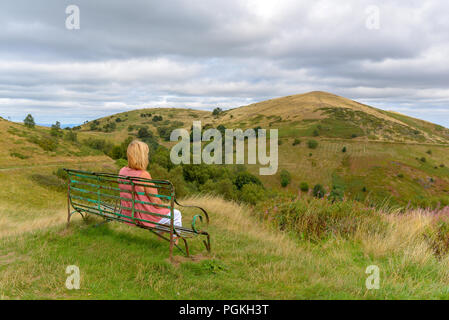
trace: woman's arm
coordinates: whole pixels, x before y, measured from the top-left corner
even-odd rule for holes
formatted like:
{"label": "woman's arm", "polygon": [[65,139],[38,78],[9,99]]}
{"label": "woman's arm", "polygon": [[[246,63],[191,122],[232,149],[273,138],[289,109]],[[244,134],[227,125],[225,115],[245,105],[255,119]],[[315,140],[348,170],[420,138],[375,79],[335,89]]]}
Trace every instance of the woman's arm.
{"label": "woman's arm", "polygon": [[[150,200],[152,202],[158,204],[163,204],[161,199],[158,197],[150,196],[147,194],[158,194],[158,190],[156,188],[150,187],[144,187],[145,192]],[[150,179],[152,179],[150,174],[146,171],[144,171],[141,176],[141,178]]]}

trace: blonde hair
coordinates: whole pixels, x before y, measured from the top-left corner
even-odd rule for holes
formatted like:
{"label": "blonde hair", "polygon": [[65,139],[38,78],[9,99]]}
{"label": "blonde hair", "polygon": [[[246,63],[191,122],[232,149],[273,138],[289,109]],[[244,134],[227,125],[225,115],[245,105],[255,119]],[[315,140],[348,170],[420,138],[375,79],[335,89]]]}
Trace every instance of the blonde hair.
{"label": "blonde hair", "polygon": [[132,169],[141,170],[146,170],[148,166],[149,162],[148,156],[149,152],[149,148],[147,144],[138,140],[133,140],[129,145],[127,150],[128,162],[128,167]]}

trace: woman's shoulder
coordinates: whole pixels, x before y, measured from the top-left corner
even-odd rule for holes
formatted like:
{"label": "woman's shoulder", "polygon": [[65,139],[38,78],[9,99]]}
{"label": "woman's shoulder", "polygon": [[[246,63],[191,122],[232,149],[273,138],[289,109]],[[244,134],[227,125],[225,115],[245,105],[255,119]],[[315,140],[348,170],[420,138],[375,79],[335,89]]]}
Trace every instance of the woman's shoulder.
{"label": "woman's shoulder", "polygon": [[142,178],[151,179],[151,176],[149,172],[145,170],[142,170],[141,176]]}

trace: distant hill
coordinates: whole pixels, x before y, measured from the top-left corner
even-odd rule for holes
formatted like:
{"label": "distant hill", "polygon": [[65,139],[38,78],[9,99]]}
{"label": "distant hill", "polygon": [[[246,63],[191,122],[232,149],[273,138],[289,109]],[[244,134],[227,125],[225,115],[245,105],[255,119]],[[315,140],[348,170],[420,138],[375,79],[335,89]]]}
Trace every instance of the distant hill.
{"label": "distant hill", "polygon": [[[316,91],[308,93],[273,99],[225,111],[217,117],[213,116],[211,112],[186,109],[143,109],[114,115],[96,120],[98,131],[106,131],[105,126],[111,122],[115,127],[111,136],[116,137],[126,135],[129,131],[129,125],[155,125],[151,116],[160,115],[164,119],[156,125],[166,125],[174,122],[180,126],[189,127],[194,120],[201,120],[205,126],[209,124],[215,126],[222,124],[228,127],[250,128],[258,126],[265,128],[279,128],[281,137],[297,137],[318,136],[330,138],[353,139],[368,141],[407,142],[441,144],[449,144],[449,129],[432,123],[410,117],[394,112],[381,110],[355,101],[325,92]],[[82,125],[82,131],[90,131],[94,122]]]}
{"label": "distant hill", "polygon": [[77,137],[69,139],[66,130],[61,130],[58,137],[50,135],[50,128],[38,126],[37,125],[33,128],[27,128],[22,124],[13,122],[0,118],[0,168],[21,167],[51,164],[55,164],[63,162],[86,161],[106,161],[110,162],[109,158],[99,152],[79,143]]}
{"label": "distant hill", "polygon": [[[200,120],[204,126],[215,127],[222,125],[228,128],[271,128],[279,130],[279,169],[277,175],[261,177],[265,185],[280,189],[280,171],[287,170],[291,175],[291,182],[285,189],[298,193],[300,183],[307,183],[310,188],[319,183],[329,192],[336,186],[341,189],[346,197],[364,200],[382,201],[387,200],[403,205],[411,203],[423,206],[449,203],[449,130],[441,126],[393,112],[378,109],[332,94],[318,91],[269,100],[225,111],[213,116],[212,112],[187,109],[164,108],[142,109],[113,115],[90,122],[77,129],[82,140],[91,137],[103,139],[116,144],[123,142],[127,137],[136,137],[140,128],[145,127],[159,138],[159,142],[167,147],[171,145],[167,140],[167,135],[173,128],[183,128],[190,129],[193,121]],[[311,149],[308,145],[309,140],[315,140],[319,143],[317,149]],[[257,174],[259,166],[249,166],[250,171]]]}

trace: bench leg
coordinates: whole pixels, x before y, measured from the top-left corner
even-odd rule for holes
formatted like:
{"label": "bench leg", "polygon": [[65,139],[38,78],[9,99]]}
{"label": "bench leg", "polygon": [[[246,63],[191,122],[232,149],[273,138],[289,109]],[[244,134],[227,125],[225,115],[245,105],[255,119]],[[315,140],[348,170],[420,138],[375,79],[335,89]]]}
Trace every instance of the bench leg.
{"label": "bench leg", "polygon": [[186,256],[189,257],[190,257],[188,243],[186,239],[182,237],[181,239],[185,242],[184,243],[186,251]]}
{"label": "bench leg", "polygon": [[210,237],[209,233],[208,235],[207,233],[207,241],[205,240],[203,240],[203,242],[209,254],[211,252]]}

